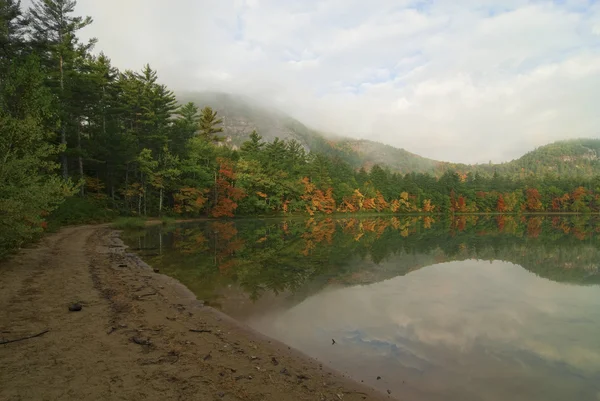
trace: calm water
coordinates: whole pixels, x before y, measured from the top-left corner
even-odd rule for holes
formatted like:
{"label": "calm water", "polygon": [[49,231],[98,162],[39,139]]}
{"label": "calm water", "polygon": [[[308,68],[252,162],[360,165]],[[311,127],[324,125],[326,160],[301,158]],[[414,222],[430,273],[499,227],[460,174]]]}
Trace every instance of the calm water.
{"label": "calm water", "polygon": [[199,298],[268,335],[278,339],[371,386],[409,400],[503,401],[600,400],[600,223],[594,218],[529,217],[493,216],[440,220],[390,217],[299,220],[247,220],[194,223],[168,227],[152,227],[146,231],[126,234],[126,241],[153,266],[185,283]]}

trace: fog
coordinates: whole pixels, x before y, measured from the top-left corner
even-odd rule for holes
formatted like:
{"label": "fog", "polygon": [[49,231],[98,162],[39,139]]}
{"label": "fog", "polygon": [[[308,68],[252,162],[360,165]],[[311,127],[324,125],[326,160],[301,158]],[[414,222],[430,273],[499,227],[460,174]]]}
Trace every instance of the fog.
{"label": "fog", "polygon": [[561,139],[599,136],[600,114],[597,110],[600,102],[600,5],[595,1],[574,0],[556,1],[487,0],[475,2],[460,0],[405,1],[401,0],[310,0],[299,2],[275,0],[101,0],[78,0],[77,13],[94,17],[95,23],[81,32],[83,37],[98,37],[97,52],[104,51],[120,69],[140,69],[146,62],[159,71],[160,80],[175,90],[207,90],[244,94],[274,106],[315,128],[351,137],[373,139],[432,158],[457,162],[501,162],[516,158],[538,146]]}

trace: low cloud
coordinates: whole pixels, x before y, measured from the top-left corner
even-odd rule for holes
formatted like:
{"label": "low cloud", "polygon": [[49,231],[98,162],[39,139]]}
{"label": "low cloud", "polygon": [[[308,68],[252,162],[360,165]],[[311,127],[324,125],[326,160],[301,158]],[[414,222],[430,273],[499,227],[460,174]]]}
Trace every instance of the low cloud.
{"label": "low cloud", "polygon": [[95,17],[95,22],[83,34],[99,38],[98,50],[105,51],[120,68],[139,69],[146,61],[159,70],[161,79],[176,90],[214,90],[244,94],[269,102],[313,127],[353,137],[374,139],[436,159],[463,162],[501,162],[517,157],[535,147],[561,138],[598,137],[600,121],[597,105],[600,100],[600,5],[593,1],[553,1],[489,0],[475,3],[467,1],[328,0],[296,2],[273,0],[218,0],[165,2],[157,0],[79,0],[77,12]]}

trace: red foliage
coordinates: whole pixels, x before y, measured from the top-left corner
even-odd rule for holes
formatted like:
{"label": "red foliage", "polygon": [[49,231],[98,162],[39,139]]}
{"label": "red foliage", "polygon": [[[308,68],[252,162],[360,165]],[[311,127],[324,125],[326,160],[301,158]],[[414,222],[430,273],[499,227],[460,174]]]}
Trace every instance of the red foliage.
{"label": "red foliage", "polygon": [[527,222],[527,235],[532,238],[538,238],[542,230],[542,218],[540,217],[531,217]]}
{"label": "red foliage", "polygon": [[501,213],[506,211],[506,207],[503,195],[501,194],[499,194],[497,202],[497,208],[496,206],[497,211]]}
{"label": "red foliage", "polygon": [[527,196],[526,205],[526,209],[531,212],[541,211],[543,208],[541,201],[541,196],[538,190],[534,188],[530,188],[526,190],[526,198]]}
{"label": "red foliage", "polygon": [[496,218],[498,230],[499,232],[503,232],[505,227],[505,216],[497,216]]}
{"label": "red foliage", "polygon": [[466,200],[462,195],[460,196],[459,196],[457,201],[456,210],[458,212],[465,212],[467,211],[466,206]]}
{"label": "red foliage", "polygon": [[231,160],[223,158],[218,158],[217,160],[220,166],[218,177],[216,181],[216,197],[212,212],[212,217],[233,217],[234,213],[238,206],[237,202],[245,197],[246,195],[245,191],[234,186],[234,181],[236,176],[234,170]]}

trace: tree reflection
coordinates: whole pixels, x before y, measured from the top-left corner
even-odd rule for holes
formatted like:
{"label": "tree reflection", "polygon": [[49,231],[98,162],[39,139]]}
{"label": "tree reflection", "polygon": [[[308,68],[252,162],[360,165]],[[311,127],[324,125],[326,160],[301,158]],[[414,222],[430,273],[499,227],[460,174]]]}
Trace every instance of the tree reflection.
{"label": "tree reflection", "polygon": [[[600,260],[600,226],[596,217],[588,216],[561,217],[557,216],[470,216],[458,216],[451,220],[435,219],[430,216],[310,219],[215,221],[181,225],[172,228],[152,227],[139,236],[125,236],[129,243],[142,248],[142,256],[152,265],[182,281],[200,297],[210,302],[217,302],[216,289],[232,284],[239,286],[253,299],[257,299],[267,291],[275,293],[310,293],[330,284],[351,285],[371,283],[402,275],[429,265],[465,259],[498,260],[512,262],[542,277],[557,281],[584,284],[600,283],[598,264]],[[156,253],[159,242],[161,251]]]}

